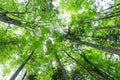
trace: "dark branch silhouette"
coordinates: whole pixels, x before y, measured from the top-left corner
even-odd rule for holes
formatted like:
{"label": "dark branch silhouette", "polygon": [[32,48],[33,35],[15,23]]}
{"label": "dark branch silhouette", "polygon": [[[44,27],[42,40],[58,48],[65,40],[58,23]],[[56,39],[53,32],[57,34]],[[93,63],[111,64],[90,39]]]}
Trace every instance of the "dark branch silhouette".
{"label": "dark branch silhouette", "polygon": [[20,66],[11,77],[9,80],[15,80],[16,76],[17,77],[20,72],[28,62],[31,58],[33,55],[35,50],[33,50],[26,60],[25,59],[25,63],[24,61]]}

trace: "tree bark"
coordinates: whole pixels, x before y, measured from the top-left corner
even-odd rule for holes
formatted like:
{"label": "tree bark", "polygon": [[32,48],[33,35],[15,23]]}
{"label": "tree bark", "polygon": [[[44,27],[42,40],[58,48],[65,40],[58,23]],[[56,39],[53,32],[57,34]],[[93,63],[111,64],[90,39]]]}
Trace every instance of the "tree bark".
{"label": "tree bark", "polygon": [[18,75],[19,73],[23,68],[26,64],[31,58],[34,53],[35,50],[33,50],[26,60],[25,59],[25,63],[24,61],[21,65],[15,72],[9,80],[15,80],[15,79]]}

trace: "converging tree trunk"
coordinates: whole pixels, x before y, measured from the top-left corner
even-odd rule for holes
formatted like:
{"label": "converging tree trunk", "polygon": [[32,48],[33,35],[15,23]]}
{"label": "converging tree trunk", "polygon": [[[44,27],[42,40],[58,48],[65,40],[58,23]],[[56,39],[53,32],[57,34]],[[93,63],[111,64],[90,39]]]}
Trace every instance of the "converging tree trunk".
{"label": "converging tree trunk", "polygon": [[26,76],[27,72],[26,70],[21,80],[24,80]]}
{"label": "converging tree trunk", "polygon": [[69,78],[66,72],[66,71],[62,65],[59,59],[57,54],[55,52],[55,57],[60,67],[60,69],[61,69],[63,74],[64,80],[69,80]]}
{"label": "converging tree trunk", "polygon": [[67,56],[68,54],[68,58],[69,57],[76,62],[76,64],[82,68],[89,76],[92,76],[90,77],[94,80],[99,80],[86,68],[84,67],[86,66],[84,66],[80,63],[74,58],[64,50],[64,51],[66,54]]}
{"label": "converging tree trunk", "polygon": [[[84,44],[88,46],[93,47],[97,49],[101,50],[115,54],[119,55],[120,57],[120,50],[118,49],[113,48],[111,47],[107,47],[95,44],[83,41],[79,41],[80,43],[80,44]],[[78,41],[77,41],[77,42],[78,42]]]}
{"label": "converging tree trunk", "polygon": [[84,52],[80,51],[84,54],[80,54],[78,53],[87,63],[91,65],[92,70],[101,76],[105,79],[108,80],[112,80],[110,79],[115,80],[105,72],[100,69],[97,67],[92,63],[88,60]]}
{"label": "converging tree trunk", "polygon": [[9,80],[15,80],[15,79],[19,73],[23,68],[26,64],[31,58],[34,53],[35,50],[33,50],[26,60],[25,59],[25,63],[24,61],[21,65],[15,72]]}

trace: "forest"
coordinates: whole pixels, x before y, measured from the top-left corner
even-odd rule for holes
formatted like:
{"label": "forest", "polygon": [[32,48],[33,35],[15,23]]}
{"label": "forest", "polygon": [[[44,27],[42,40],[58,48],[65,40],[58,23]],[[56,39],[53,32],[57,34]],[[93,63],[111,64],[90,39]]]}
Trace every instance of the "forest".
{"label": "forest", "polygon": [[120,0],[0,0],[0,80],[120,80]]}

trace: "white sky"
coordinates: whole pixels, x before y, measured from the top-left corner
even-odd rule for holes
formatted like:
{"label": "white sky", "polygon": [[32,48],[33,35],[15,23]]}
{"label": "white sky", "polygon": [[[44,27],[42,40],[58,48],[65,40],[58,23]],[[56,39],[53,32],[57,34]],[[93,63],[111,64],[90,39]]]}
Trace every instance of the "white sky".
{"label": "white sky", "polygon": [[19,4],[20,3],[24,2],[24,0],[18,0]]}
{"label": "white sky", "polygon": [[100,11],[100,8],[103,7],[103,9],[106,9],[111,6],[114,2],[114,0],[96,0],[96,2],[95,3],[98,8],[99,9],[96,11]]}

